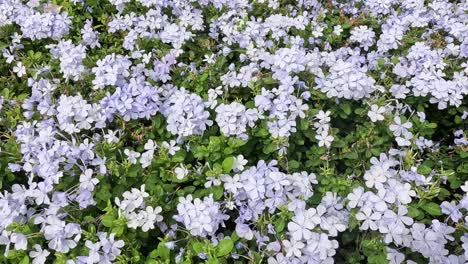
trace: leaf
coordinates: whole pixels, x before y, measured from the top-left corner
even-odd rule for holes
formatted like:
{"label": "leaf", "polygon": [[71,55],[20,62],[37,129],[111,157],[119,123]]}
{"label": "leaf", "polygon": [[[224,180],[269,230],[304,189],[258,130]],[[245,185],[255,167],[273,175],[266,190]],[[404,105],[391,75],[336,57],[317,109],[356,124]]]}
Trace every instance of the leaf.
{"label": "leaf", "polygon": [[408,216],[410,216],[412,218],[417,218],[420,214],[420,210],[419,210],[416,208],[412,206],[408,206]]}
{"label": "leaf", "polygon": [[111,203],[109,199],[108,201],[108,206],[103,210],[107,212],[106,213],[102,218],[102,224],[106,227],[112,227],[113,223],[114,220],[117,219],[117,210],[113,208]]}
{"label": "leaf", "polygon": [[133,165],[128,169],[127,176],[130,177],[137,177],[139,174],[141,166]]}
{"label": "leaf", "polygon": [[271,143],[269,144],[264,146],[263,151],[263,153],[268,154],[272,153],[273,152],[277,149],[277,146]]}
{"label": "leaf", "polygon": [[421,206],[419,207],[421,208],[428,213],[434,216],[438,216],[442,215],[442,213],[439,205],[433,202],[431,202]]}
{"label": "leaf", "polygon": [[216,247],[216,256],[220,257],[228,254],[231,252],[234,246],[234,245],[233,241],[229,238],[224,238],[224,239],[220,241]]}
{"label": "leaf", "polygon": [[227,173],[231,171],[234,165],[235,159],[235,158],[231,156],[232,157],[228,157],[224,159],[222,163],[222,167],[224,172]]}
{"label": "leaf", "polygon": [[300,167],[300,163],[299,162],[295,160],[290,160],[288,164],[291,169],[298,169]]}
{"label": "leaf", "polygon": [[18,263],[21,264],[29,264],[30,262],[30,260],[28,256],[27,255],[23,257],[23,259]]}
{"label": "leaf", "polygon": [[170,250],[165,246],[164,241],[163,241],[159,243],[157,248],[151,252],[149,256],[154,259],[159,259],[157,258],[164,259],[169,259],[170,257]]}
{"label": "leaf", "polygon": [[432,170],[430,167],[424,165],[420,165],[417,170],[417,172],[424,175],[428,175]]}
{"label": "leaf", "polygon": [[385,60],[383,58],[379,58],[377,61],[379,67],[383,67],[385,64]]}
{"label": "leaf", "polygon": [[358,154],[356,152],[352,151],[350,152],[345,154],[344,157],[347,159],[355,160],[358,159]]}
{"label": "leaf", "polygon": [[278,219],[280,220],[275,221],[275,231],[278,233],[282,232],[284,229],[286,225],[286,223],[284,219],[282,218]]}
{"label": "leaf", "polygon": [[195,242],[192,246],[194,253],[198,254],[203,253],[204,253],[205,249],[204,251],[204,244],[200,242]]}
{"label": "leaf", "polygon": [[350,104],[348,103],[343,103],[338,106],[343,110],[343,112],[345,113],[345,117],[346,116],[350,115],[352,111],[351,108]]}

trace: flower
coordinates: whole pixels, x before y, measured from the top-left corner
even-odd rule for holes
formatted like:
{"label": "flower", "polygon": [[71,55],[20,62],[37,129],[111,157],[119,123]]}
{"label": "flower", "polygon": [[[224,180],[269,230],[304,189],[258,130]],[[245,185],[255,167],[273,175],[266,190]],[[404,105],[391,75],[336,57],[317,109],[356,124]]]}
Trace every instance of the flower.
{"label": "flower", "polygon": [[341,26],[339,25],[335,25],[337,26],[334,26],[333,30],[333,34],[339,36],[343,30]]}
{"label": "flower", "polygon": [[180,147],[176,145],[176,141],[172,140],[171,139],[169,143],[165,141],[162,144],[163,147],[167,149],[169,154],[171,155],[175,155],[176,152],[180,150]]}
{"label": "flower", "polygon": [[384,116],[382,114],[386,112],[386,111],[385,107],[380,107],[377,105],[373,104],[372,106],[371,104],[371,109],[368,113],[367,115],[368,115],[372,122],[375,122],[384,120]]}
{"label": "flower", "polygon": [[286,257],[296,256],[297,257],[301,257],[302,254],[301,249],[303,249],[305,245],[305,244],[299,241],[293,239],[291,240],[283,240],[282,243],[285,249],[286,253]]}
{"label": "flower", "polygon": [[362,221],[364,221],[363,222],[360,227],[361,230],[365,230],[369,229],[373,230],[377,230],[378,226],[376,222],[381,219],[381,214],[377,212],[372,212],[372,209],[368,207],[364,207],[363,209],[356,214],[356,219]]}
{"label": "flower", "polygon": [[293,217],[291,222],[288,223],[288,231],[290,232],[293,239],[298,241],[302,239],[306,240],[310,239],[312,235],[312,231],[316,225],[320,224],[321,220],[317,214],[316,216],[316,211],[313,207],[304,212],[300,211]]}
{"label": "flower", "polygon": [[154,229],[154,223],[157,222],[161,222],[164,218],[159,214],[162,210],[162,208],[158,206],[154,208],[150,206],[147,206],[145,211],[141,211],[142,216],[139,217],[142,223],[140,224],[142,228],[142,231],[146,232],[147,231],[151,229]]}
{"label": "flower", "polygon": [[126,149],[125,148],[124,153],[126,156],[127,154],[127,159],[129,160],[131,164],[136,164],[137,162],[137,158],[138,158],[142,155],[138,152],[136,152],[132,150]]}
{"label": "flower", "polygon": [[239,172],[243,170],[244,170],[244,166],[246,165],[248,161],[245,158],[244,160],[244,156],[241,154],[234,158],[233,171],[235,172]]}
{"label": "flower", "polygon": [[95,187],[99,182],[100,181],[96,178],[92,178],[93,172],[93,170],[92,169],[88,169],[80,175],[80,188],[90,190],[88,191],[93,191]]}
{"label": "flower", "polygon": [[176,177],[178,180],[182,180],[183,179],[187,176],[189,172],[187,168],[182,164],[179,164],[179,165],[174,171],[176,175]]}
{"label": "flower", "polygon": [[17,61],[16,66],[13,67],[13,72],[15,72],[16,73],[18,77],[23,77],[21,76],[26,75],[26,67],[21,63],[23,62],[18,62]]}
{"label": "flower", "polygon": [[347,198],[348,200],[348,206],[351,208],[356,208],[357,206],[361,207],[363,203],[363,198],[365,197],[364,192],[364,188],[362,187],[358,187],[354,189],[352,193],[348,194]]}
{"label": "flower", "polygon": [[33,259],[32,262],[32,264],[43,264],[46,262],[47,258],[50,254],[51,253],[47,250],[42,248],[39,244],[36,244],[33,246],[34,250],[29,251],[29,256]]}
{"label": "flower", "polygon": [[396,137],[397,136],[404,135],[407,130],[408,128],[409,130],[412,126],[412,124],[411,122],[401,123],[401,119],[399,116],[395,116],[394,119],[394,124],[391,124],[389,127],[390,129]]}
{"label": "flower", "polygon": [[462,214],[459,210],[459,208],[455,202],[454,201],[450,202],[445,201],[441,203],[440,208],[441,206],[442,213],[449,215],[452,220],[452,221],[457,222],[462,218]]}
{"label": "flower", "polygon": [[330,135],[329,135],[325,132],[320,133],[322,134],[316,135],[315,139],[319,140],[319,144],[318,142],[319,147],[323,147],[324,146],[328,148],[332,147],[331,146],[332,141],[333,143],[334,137]]}

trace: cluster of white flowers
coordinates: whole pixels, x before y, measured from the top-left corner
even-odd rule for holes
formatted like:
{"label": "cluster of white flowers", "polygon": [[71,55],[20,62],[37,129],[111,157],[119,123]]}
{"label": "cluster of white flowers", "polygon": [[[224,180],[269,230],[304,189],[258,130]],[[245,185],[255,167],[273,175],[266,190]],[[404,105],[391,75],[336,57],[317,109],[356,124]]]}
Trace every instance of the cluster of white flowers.
{"label": "cluster of white flowers", "polygon": [[362,48],[367,51],[371,45],[372,46],[375,42],[375,34],[373,30],[368,28],[367,26],[358,26],[360,27],[356,27],[351,30],[351,35],[349,39],[351,42],[355,42],[359,43]]}
{"label": "cluster of white flowers", "polygon": [[63,35],[67,34],[72,23],[71,19],[66,12],[62,13],[49,12],[47,13],[40,13],[28,10],[31,14],[22,15],[17,17],[15,22],[20,25],[23,37],[32,39],[32,40],[45,38],[60,39]]}
{"label": "cluster of white flowers", "polygon": [[99,241],[94,243],[90,240],[86,240],[85,245],[89,250],[88,256],[77,256],[77,263],[84,263],[88,264],[97,263],[102,263],[109,264],[114,263],[117,257],[121,254],[121,249],[124,245],[124,240],[115,240],[115,234],[111,233],[108,238],[106,233],[102,232],[98,232],[97,235],[99,237]]}
{"label": "cluster of white flowers", "polygon": [[209,112],[205,110],[204,102],[197,94],[189,93],[183,89],[179,90],[174,90],[165,101],[162,107],[161,112],[166,116],[168,125],[167,128],[172,134],[181,136],[200,135],[206,130],[207,126],[211,126],[213,122],[209,118]]}
{"label": "cluster of white flowers", "polygon": [[[410,183],[415,183],[422,187],[431,185],[431,177],[427,178],[413,171],[406,171],[395,168],[401,164],[392,157],[398,156],[402,153],[395,153],[389,156],[382,153],[378,159],[374,157],[371,159],[372,167],[365,174],[366,186],[374,189],[376,191],[365,191],[363,187],[356,188],[348,196],[348,208],[359,208],[355,218],[361,222],[360,229],[377,231],[383,234],[385,244],[393,244],[399,247],[409,247],[412,251],[419,252],[433,263],[454,263],[447,260],[454,256],[447,256],[448,251],[444,246],[450,241],[454,241],[451,235],[456,229],[435,219],[429,227],[422,223],[418,223],[412,218],[408,216],[408,206],[416,195]],[[457,221],[461,218],[457,204],[445,202],[441,206],[443,211]],[[404,261],[404,254],[392,250],[387,253],[392,256],[397,255]],[[460,202],[460,206],[467,207],[466,203]],[[465,196],[462,201],[467,201]]]}
{"label": "cluster of white flowers", "polygon": [[[268,125],[270,134],[275,138],[282,137],[289,137],[292,133],[296,132],[296,117],[304,118],[309,108],[307,104],[305,104],[303,100],[293,95],[295,90],[293,85],[297,82],[297,78],[291,79],[292,78],[282,79],[282,84],[276,89],[270,90],[262,89],[262,94],[255,96],[255,105],[262,116],[265,114],[268,119]],[[308,98],[309,93],[303,93],[303,98]]]}
{"label": "cluster of white flowers", "polygon": [[246,132],[247,126],[253,127],[258,119],[258,114],[256,109],[246,109],[245,106],[239,103],[234,102],[228,105],[220,104],[216,109],[216,121],[222,133],[227,136],[235,136],[239,137],[246,140],[248,136]]}
{"label": "cluster of white flowers", "polygon": [[87,101],[83,99],[81,95],[71,96],[62,95],[59,99],[57,103],[56,114],[57,119],[60,129],[70,134],[80,132],[83,128],[88,130],[95,127],[101,128],[105,126],[102,121],[103,121],[103,117],[100,108],[97,104],[91,104],[87,103]]}
{"label": "cluster of white flowers", "polygon": [[325,111],[321,111],[314,117],[317,121],[313,124],[316,129],[316,139],[319,140],[319,146],[325,146],[328,148],[330,148],[332,141],[333,143],[334,138],[330,133],[330,124],[329,124],[331,120],[330,116],[331,112],[329,111],[323,112]]}
{"label": "cluster of white flowers", "polygon": [[[466,175],[467,133],[463,130],[467,120],[466,97],[468,93],[468,30],[466,1],[376,0],[328,1],[326,5],[317,0],[297,1],[193,0],[131,0],[87,1],[0,0],[0,35],[2,50],[0,113],[0,187],[0,243],[7,261],[19,261],[16,257],[30,256],[33,264],[50,263],[54,257],[72,264],[151,261],[137,257],[117,259],[125,245],[119,234],[92,231],[101,224],[95,220],[89,229],[84,226],[94,215],[81,220],[83,209],[100,211],[111,198],[129,227],[147,232],[158,227],[162,237],[174,240],[171,250],[187,241],[178,237],[187,230],[198,239],[210,239],[214,244],[235,234],[239,239],[229,257],[235,259],[245,252],[250,258],[258,253],[272,263],[333,263],[342,233],[356,223],[360,231],[380,235],[391,263],[401,264],[410,250],[432,263],[464,263],[468,261],[468,181],[458,191],[458,180]],[[345,160],[327,159],[318,178],[301,168],[317,168],[307,151],[313,143],[329,155],[341,155],[344,142],[357,149],[365,145],[367,158],[386,150],[370,141],[380,135],[385,146],[396,148],[350,168]],[[429,104],[436,104],[440,115],[453,115],[453,131],[433,133],[432,114],[438,111]],[[140,190],[127,185],[120,199],[99,189],[110,184],[141,185]],[[344,101],[356,108],[347,115],[355,119],[347,126],[336,106]],[[144,175],[127,182],[114,176],[121,168],[135,170]],[[204,259],[212,257],[211,251],[194,255],[181,246],[176,262],[184,257]],[[257,143],[275,147],[277,152],[256,153],[260,149],[246,141],[261,134]],[[426,215],[423,221],[411,216],[423,209],[443,216],[434,219]],[[418,173],[426,159],[433,164],[429,173]],[[156,196],[169,204],[163,207],[153,205]],[[433,197],[438,194],[451,197],[438,204]],[[229,147],[219,150],[216,140],[229,142]],[[143,181],[156,187],[146,193]],[[445,130],[452,120],[445,120],[439,125]],[[341,175],[351,169],[358,175]],[[444,171],[447,165],[457,172]],[[363,134],[362,125],[371,127]],[[256,244],[256,251],[247,248]]]}
{"label": "cluster of white flowers", "polygon": [[125,191],[122,195],[123,199],[121,201],[117,196],[114,201],[119,208],[119,213],[123,213],[123,214],[127,221],[127,226],[131,228],[135,229],[139,227],[145,232],[155,228],[155,224],[162,221],[163,217],[158,213],[161,213],[162,209],[160,206],[154,207],[145,205],[145,198],[149,197],[149,194],[145,192],[145,185],[141,185],[140,189],[132,188],[131,191]]}
{"label": "cluster of white flowers", "polygon": [[86,70],[82,62],[86,57],[85,47],[81,45],[76,46],[69,40],[66,41],[62,40],[56,45],[51,45],[51,54],[56,58],[60,59],[60,65],[61,71],[65,79],[71,79],[75,81],[78,81]]}
{"label": "cluster of white flowers", "polygon": [[194,199],[191,194],[186,197],[180,197],[177,209],[178,214],[174,215],[174,219],[184,225],[184,226],[192,235],[204,237],[210,236],[214,236],[220,226],[224,227],[224,221],[230,218],[228,215],[224,214],[219,203],[215,201],[212,196],[204,197],[202,201],[199,197]]}
{"label": "cluster of white flowers", "polygon": [[132,63],[128,58],[128,56],[118,55],[112,53],[104,58],[97,61],[96,66],[91,70],[95,74],[95,78],[93,80],[93,89],[101,89],[108,85],[115,86],[121,86],[125,83],[124,78],[130,75],[129,69]]}
{"label": "cluster of white flowers", "polygon": [[349,60],[344,61],[339,59],[329,68],[329,74],[325,77],[321,77],[316,79],[317,84],[316,89],[319,89],[329,97],[334,97],[358,100],[370,96],[377,88],[375,85],[375,80],[371,77],[367,75],[367,67],[359,65],[359,62],[356,62]]}

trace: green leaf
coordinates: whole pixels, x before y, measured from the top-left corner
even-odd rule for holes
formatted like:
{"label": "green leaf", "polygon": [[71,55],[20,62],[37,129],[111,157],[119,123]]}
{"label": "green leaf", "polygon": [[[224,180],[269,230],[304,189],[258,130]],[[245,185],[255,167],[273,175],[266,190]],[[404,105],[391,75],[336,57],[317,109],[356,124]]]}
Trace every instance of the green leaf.
{"label": "green leaf", "polygon": [[282,218],[278,219],[280,220],[275,221],[275,231],[278,233],[282,232],[284,229],[286,225],[286,223],[284,219]]}
{"label": "green leaf", "polygon": [[434,216],[438,216],[442,215],[441,209],[439,205],[433,202],[432,202],[425,204],[419,207],[421,208],[428,213]]}
{"label": "green leaf", "polygon": [[417,172],[424,175],[428,175],[432,170],[430,167],[424,165],[420,165],[417,170]]}
{"label": "green leaf", "polygon": [[298,169],[300,167],[300,163],[299,162],[295,160],[291,160],[290,162],[289,160],[288,166],[289,164],[289,168],[294,169]]}
{"label": "green leaf", "polygon": [[141,166],[133,165],[129,168],[129,169],[127,173],[127,176],[130,177],[137,177],[139,174]]}
{"label": "green leaf", "polygon": [[273,152],[277,149],[277,146],[271,143],[269,144],[264,146],[263,151],[263,153],[268,154],[272,153]]}
{"label": "green leaf", "polygon": [[347,153],[343,156],[347,159],[355,160],[358,159],[358,154],[356,152],[352,151],[352,152]]}
{"label": "green leaf", "polygon": [[113,208],[111,203],[109,199],[108,201],[108,206],[103,210],[107,212],[106,213],[102,218],[102,224],[106,227],[112,227],[113,223],[114,220],[117,219],[117,210]]}
{"label": "green leaf", "polygon": [[164,259],[169,259],[170,257],[170,250],[165,246],[164,241],[161,241],[158,245],[158,247],[150,253],[150,257],[155,259],[159,258]]}
{"label": "green leaf", "polygon": [[339,106],[342,111],[343,109],[343,112],[345,113],[345,117],[346,116],[350,115],[352,111],[351,108],[350,104],[348,103],[341,103]]}
{"label": "green leaf", "polygon": [[411,218],[416,218],[420,215],[421,211],[416,208],[412,206],[408,206],[408,216],[413,217]]}
{"label": "green leaf", "polygon": [[18,263],[21,264],[29,264],[30,262],[30,260],[28,256],[27,255],[23,257],[23,259]]}
{"label": "green leaf", "polygon": [[198,254],[203,253],[205,252],[204,245],[203,243],[199,242],[194,242],[192,246],[194,253]]}
{"label": "green leaf", "polygon": [[228,254],[231,252],[234,246],[234,245],[233,241],[229,238],[224,238],[224,239],[220,241],[216,247],[216,256],[220,257]]}
{"label": "green leaf", "polygon": [[234,165],[235,159],[234,157],[228,157],[224,159],[222,163],[223,171],[226,173],[230,172],[232,169]]}
{"label": "green leaf", "polygon": [[377,61],[379,67],[383,67],[385,64],[385,59],[381,58],[380,57]]}

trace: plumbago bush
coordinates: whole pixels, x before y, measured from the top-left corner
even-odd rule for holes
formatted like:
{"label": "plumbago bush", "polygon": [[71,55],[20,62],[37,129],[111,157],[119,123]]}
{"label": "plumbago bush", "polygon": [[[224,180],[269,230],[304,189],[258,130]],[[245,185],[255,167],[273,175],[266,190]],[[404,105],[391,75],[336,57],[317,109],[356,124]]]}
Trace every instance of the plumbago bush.
{"label": "plumbago bush", "polygon": [[468,3],[464,1],[434,0],[327,0],[200,0],[0,0],[0,8],[0,238],[0,263],[150,263],[421,263],[466,263],[468,259],[468,103]]}

